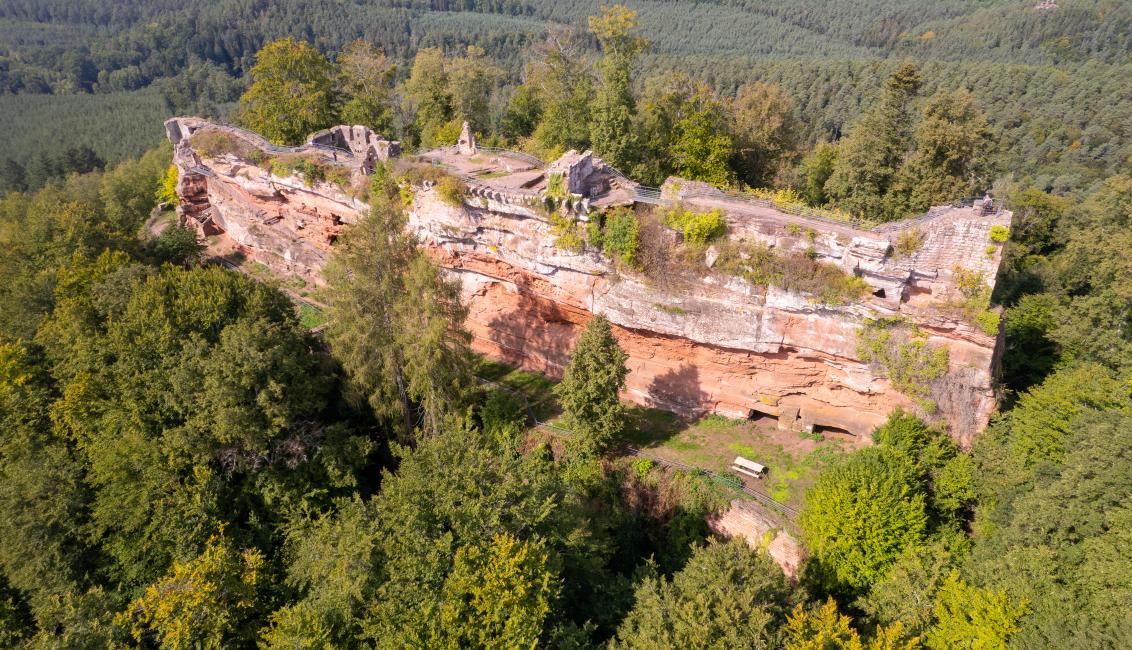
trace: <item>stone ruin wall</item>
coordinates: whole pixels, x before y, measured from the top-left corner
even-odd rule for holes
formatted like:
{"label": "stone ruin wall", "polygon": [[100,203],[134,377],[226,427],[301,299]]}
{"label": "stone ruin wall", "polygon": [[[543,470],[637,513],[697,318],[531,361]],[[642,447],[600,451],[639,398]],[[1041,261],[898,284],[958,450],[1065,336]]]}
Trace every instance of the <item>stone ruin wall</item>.
{"label": "stone ruin wall", "polygon": [[[467,323],[478,351],[516,366],[556,376],[562,372],[575,340],[593,313],[607,315],[629,357],[628,400],[689,415],[713,412],[733,417],[768,416],[786,430],[818,429],[864,437],[895,408],[916,409],[915,401],[895,390],[879,372],[857,358],[857,336],[865,320],[897,315],[923,329],[930,345],[948,348],[950,369],[948,389],[937,414],[965,444],[985,426],[996,404],[993,378],[1002,342],[938,307],[958,296],[951,270],[957,265],[983,272],[992,284],[1002,254],[986,255],[990,226],[1009,225],[1009,212],[988,213],[975,208],[939,208],[922,219],[875,231],[809,221],[741,205],[726,210],[731,237],[760,241],[781,250],[812,248],[819,258],[863,277],[876,294],[839,308],[813,304],[804,296],[714,275],[700,282],[665,289],[614,268],[609,260],[595,252],[571,253],[558,248],[545,214],[531,205],[531,192],[503,189],[487,181],[472,184],[469,198],[460,209],[443,203],[432,190],[418,190],[409,217],[423,248],[461,282],[470,311]],[[249,255],[280,273],[298,275],[316,283],[338,232],[364,215],[365,205],[329,182],[306,188],[299,179],[277,177],[259,166],[227,156],[203,160],[179,134],[186,126],[172,119],[182,218],[204,230],[225,233]],[[924,245],[911,257],[895,260],[889,249],[901,230],[914,227],[924,234]],[[686,206],[704,210],[723,205],[717,197],[682,196]]]}

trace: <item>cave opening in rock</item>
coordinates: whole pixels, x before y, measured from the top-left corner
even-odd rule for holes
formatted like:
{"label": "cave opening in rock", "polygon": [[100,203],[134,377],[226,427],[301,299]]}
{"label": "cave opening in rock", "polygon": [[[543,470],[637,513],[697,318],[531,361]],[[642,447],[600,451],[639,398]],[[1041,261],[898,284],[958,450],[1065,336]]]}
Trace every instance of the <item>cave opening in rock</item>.
{"label": "cave opening in rock", "polygon": [[747,420],[761,427],[773,428],[777,427],[779,420],[778,416],[773,414],[755,409],[750,409],[748,415]]}
{"label": "cave opening in rock", "polygon": [[873,295],[877,297],[882,299],[886,298],[886,294],[885,290],[882,288],[873,292]]}
{"label": "cave opening in rock", "polygon": [[831,425],[819,424],[813,425],[813,432],[821,435],[827,438],[847,440],[856,440],[857,436],[848,430],[844,428]]}

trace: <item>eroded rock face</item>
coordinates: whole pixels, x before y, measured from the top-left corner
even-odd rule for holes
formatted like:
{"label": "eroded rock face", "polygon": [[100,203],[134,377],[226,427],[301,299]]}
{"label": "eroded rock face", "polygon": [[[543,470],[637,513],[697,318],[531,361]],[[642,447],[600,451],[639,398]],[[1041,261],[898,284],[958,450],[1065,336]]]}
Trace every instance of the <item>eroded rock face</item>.
{"label": "eroded rock face", "polygon": [[738,537],[745,540],[751,548],[764,551],[783,571],[791,579],[797,580],[806,556],[805,551],[800,543],[781,525],[774,521],[751,502],[738,500],[734,500],[727,511],[720,515],[709,517],[707,521],[709,529],[716,534],[728,538]]}
{"label": "eroded rock face", "polygon": [[[923,331],[929,345],[948,350],[950,372],[932,393],[940,408],[935,414],[962,443],[984,427],[995,406],[993,378],[1001,336],[989,336],[942,307],[961,298],[955,268],[982,275],[991,288],[1002,252],[989,253],[987,234],[993,224],[1009,225],[1010,213],[974,207],[936,209],[923,218],[882,230],[862,230],[788,216],[767,207],[689,191],[695,183],[664,191],[679,194],[686,207],[725,210],[731,237],[761,242],[780,251],[803,250],[862,278],[875,294],[839,307],[814,303],[812,298],[718,274],[662,285],[620,270],[598,252],[573,253],[559,249],[547,218],[531,201],[532,190],[503,178],[479,181],[468,177],[472,192],[463,207],[447,206],[431,189],[417,188],[408,221],[426,251],[462,282],[475,349],[509,363],[555,376],[561,374],[577,336],[595,312],[607,316],[630,359],[626,398],[689,415],[714,412],[740,418],[759,413],[777,417],[782,429],[813,429],[859,437],[866,435],[896,407],[917,410],[919,403],[894,389],[881,370],[861,361],[857,349],[861,328],[870,318],[899,317]],[[191,128],[179,123],[168,127],[180,173],[181,213],[186,221],[230,236],[250,254],[280,272],[302,275],[315,281],[342,226],[359,220],[366,207],[332,183],[304,186],[299,179],[274,177],[267,169],[228,157],[201,159],[183,135]],[[906,257],[894,256],[891,245],[910,228],[918,231],[923,245]]]}

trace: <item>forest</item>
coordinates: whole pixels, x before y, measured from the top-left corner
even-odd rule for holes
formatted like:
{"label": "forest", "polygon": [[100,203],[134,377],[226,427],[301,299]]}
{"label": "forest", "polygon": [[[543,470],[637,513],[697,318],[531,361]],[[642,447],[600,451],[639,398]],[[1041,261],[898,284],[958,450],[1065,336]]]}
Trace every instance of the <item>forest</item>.
{"label": "forest", "polygon": [[[8,160],[0,170],[0,517],[0,646],[20,648],[878,648],[1123,648],[1132,634],[1132,369],[1132,178],[1132,31],[1125,2],[1063,0],[1052,10],[1017,2],[750,1],[628,3],[410,0],[368,3],[1,0],[0,110]],[[472,353],[458,286],[422,253],[406,229],[403,169],[379,166],[366,196],[370,214],[336,242],[322,293],[330,326],[313,332],[280,283],[209,264],[194,231],[173,224],[155,235],[153,219],[178,201],[160,120],[175,111],[222,115],[283,144],[335,123],[365,124],[413,149],[453,143],[466,119],[482,142],[547,158],[584,147],[649,185],[675,175],[876,223],[908,217],[934,204],[989,193],[1015,212],[993,301],[1005,307],[999,414],[967,450],[925,418],[898,410],[872,434],[873,445],[835,456],[806,488],[796,531],[810,555],[797,581],[788,579],[762,549],[713,537],[704,520],[735,498],[734,486],[703,473],[661,467],[625,451],[656,419],[618,400],[626,359],[604,318],[592,319],[558,383],[490,363]],[[611,214],[601,234],[625,264],[632,263],[639,223]],[[567,435],[529,427],[528,398],[559,414]]]}

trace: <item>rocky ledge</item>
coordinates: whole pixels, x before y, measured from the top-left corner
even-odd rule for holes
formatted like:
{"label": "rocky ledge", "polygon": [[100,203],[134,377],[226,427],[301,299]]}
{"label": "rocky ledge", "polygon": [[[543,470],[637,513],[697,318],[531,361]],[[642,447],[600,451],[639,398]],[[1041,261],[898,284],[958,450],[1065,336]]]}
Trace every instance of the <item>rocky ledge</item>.
{"label": "rocky ledge", "polygon": [[[861,439],[896,407],[921,411],[947,425],[964,444],[985,426],[995,406],[994,377],[1002,341],[994,326],[978,325],[959,307],[975,288],[989,296],[1001,258],[1001,247],[989,239],[992,227],[1009,228],[1011,215],[987,201],[963,206],[941,206],[916,219],[871,229],[786,213],[765,202],[727,195],[692,182],[671,179],[658,191],[641,188],[589,154],[571,152],[548,167],[526,156],[479,149],[465,137],[459,146],[418,157],[463,179],[470,189],[461,205],[451,205],[429,186],[415,187],[409,222],[426,251],[461,281],[470,312],[467,324],[479,351],[508,363],[554,375],[562,372],[576,336],[595,312],[608,317],[629,357],[628,399],[690,415],[713,412],[733,417],[774,417],[781,429],[810,431]],[[178,166],[181,219],[208,234],[227,235],[248,255],[278,271],[320,282],[319,273],[341,228],[362,218],[367,206],[355,196],[374,160],[396,151],[366,132],[352,138],[374,151],[340,151],[315,140],[298,148],[273,147],[246,133],[191,118],[176,118],[166,123]],[[801,252],[860,278],[870,288],[859,298],[838,304],[712,271],[707,265],[691,279],[663,283],[629,271],[595,250],[564,251],[544,201],[553,182],[564,186],[570,199],[559,213],[583,222],[607,206],[679,201],[685,209],[724,212],[730,239],[758,244],[783,253]],[[343,169],[333,181],[302,179],[264,161],[264,154],[320,156],[324,164]],[[892,364],[924,350],[943,353],[944,368],[930,377]],[[205,152],[193,147],[195,133],[219,130],[247,145]],[[869,323],[894,327],[893,336],[873,340]],[[873,343],[874,355],[863,359],[862,343]]]}

